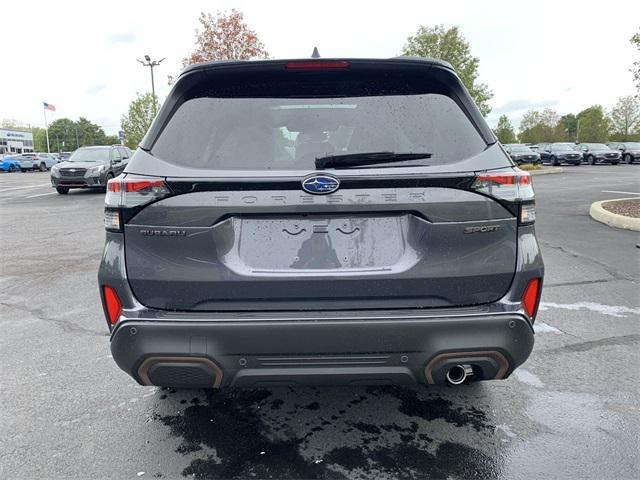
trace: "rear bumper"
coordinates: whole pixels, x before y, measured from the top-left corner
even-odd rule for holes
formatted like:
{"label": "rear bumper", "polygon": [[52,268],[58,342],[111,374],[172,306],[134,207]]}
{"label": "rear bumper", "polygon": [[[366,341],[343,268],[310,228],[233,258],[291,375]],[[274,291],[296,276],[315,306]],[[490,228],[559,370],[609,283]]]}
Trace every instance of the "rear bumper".
{"label": "rear bumper", "polygon": [[481,380],[505,378],[530,355],[534,342],[533,330],[527,318],[518,313],[435,316],[413,312],[394,316],[372,312],[355,316],[327,318],[312,318],[230,319],[121,319],[112,334],[111,351],[118,366],[141,384],[189,388],[238,386],[249,387],[280,385],[319,385],[444,383],[446,372],[453,365],[464,363],[473,365],[475,378]]}

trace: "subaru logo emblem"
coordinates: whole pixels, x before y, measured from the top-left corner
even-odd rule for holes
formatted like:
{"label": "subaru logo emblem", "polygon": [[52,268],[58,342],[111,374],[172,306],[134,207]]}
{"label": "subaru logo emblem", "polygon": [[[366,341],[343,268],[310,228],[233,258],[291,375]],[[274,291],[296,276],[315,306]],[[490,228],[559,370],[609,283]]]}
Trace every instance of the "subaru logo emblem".
{"label": "subaru logo emblem", "polygon": [[319,195],[332,193],[338,190],[340,184],[338,179],[327,175],[313,175],[306,178],[302,181],[302,186],[303,190],[311,194],[315,194]]}
{"label": "subaru logo emblem", "polygon": [[71,172],[75,172],[77,170],[73,169],[68,170]]}

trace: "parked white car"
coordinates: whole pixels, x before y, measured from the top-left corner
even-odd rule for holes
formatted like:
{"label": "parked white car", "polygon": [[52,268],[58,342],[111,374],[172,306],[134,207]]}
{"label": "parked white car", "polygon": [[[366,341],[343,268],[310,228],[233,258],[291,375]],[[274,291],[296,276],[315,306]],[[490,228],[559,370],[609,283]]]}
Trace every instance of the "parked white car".
{"label": "parked white car", "polygon": [[33,170],[38,169],[41,171],[46,171],[50,169],[55,164],[59,163],[59,159],[52,154],[48,153],[34,153],[35,157],[33,159]]}

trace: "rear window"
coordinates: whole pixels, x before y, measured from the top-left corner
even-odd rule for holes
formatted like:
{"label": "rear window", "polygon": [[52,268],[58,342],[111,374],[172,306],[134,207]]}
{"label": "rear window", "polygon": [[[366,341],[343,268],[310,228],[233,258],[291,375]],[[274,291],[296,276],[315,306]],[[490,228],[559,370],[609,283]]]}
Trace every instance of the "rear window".
{"label": "rear window", "polygon": [[476,128],[453,99],[442,93],[410,94],[308,98],[242,98],[206,96],[187,100],[178,107],[155,142],[151,151],[153,155],[170,163],[196,168],[223,170],[297,170],[314,169],[314,161],[318,157],[369,152],[388,151],[399,153],[416,152],[429,152],[432,158],[394,164],[398,166],[445,164],[460,161],[479,153],[486,148],[486,143]]}

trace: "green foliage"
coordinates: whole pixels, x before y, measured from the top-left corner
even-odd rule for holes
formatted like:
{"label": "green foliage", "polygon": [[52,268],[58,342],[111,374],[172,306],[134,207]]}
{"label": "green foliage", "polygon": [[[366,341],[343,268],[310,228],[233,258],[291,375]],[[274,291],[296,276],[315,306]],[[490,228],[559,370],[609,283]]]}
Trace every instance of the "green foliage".
{"label": "green foliage", "polygon": [[[72,151],[79,147],[95,145],[108,145],[120,142],[112,136],[107,136],[104,131],[103,128],[83,117],[81,117],[76,121],[66,118],[57,119],[49,124],[49,136],[50,150],[53,152],[68,151]],[[36,151],[46,151],[46,138],[44,129],[34,128],[34,144],[38,145]],[[42,130],[42,132],[38,132],[36,136],[36,130]],[[43,140],[44,144],[40,144]]]}
{"label": "green foliage", "polygon": [[578,122],[578,129],[577,136],[578,142],[596,142],[600,143],[608,141],[610,124],[601,105],[594,105],[582,111],[577,116]]}
{"label": "green foliage", "polygon": [[15,119],[3,118],[0,122],[0,128],[6,129],[21,130],[27,131],[30,129],[29,126]]}
{"label": "green foliage", "polygon": [[51,151],[55,151],[59,152],[64,151],[71,151],[78,147],[79,143],[77,142],[76,131],[77,126],[75,122],[67,118],[62,118],[54,121],[49,125],[49,135]]}
{"label": "green foliage", "polygon": [[150,93],[143,94],[137,93],[137,97],[130,103],[127,115],[124,115],[121,120],[122,129],[125,133],[125,143],[130,149],[135,149],[141,141],[149,128],[154,118],[154,102],[158,102],[157,98]]}
{"label": "green foliage", "polygon": [[560,122],[564,133],[564,141],[575,141],[577,136],[577,117],[571,113],[564,115],[560,118]]}
{"label": "green foliage", "polygon": [[494,133],[498,139],[502,144],[516,143],[516,136],[513,127],[511,123],[506,115],[499,116],[498,124],[494,130]]}
{"label": "green foliage", "polygon": [[564,141],[565,137],[564,130],[558,115],[554,110],[547,108],[541,112],[535,111],[530,111],[526,112],[522,119],[520,126],[519,140],[523,143],[530,143],[551,142]]}
{"label": "green foliage", "polygon": [[489,102],[493,95],[486,84],[478,83],[478,73],[479,59],[471,54],[469,44],[461,34],[457,26],[446,29],[442,24],[431,27],[420,26],[415,35],[408,38],[403,50],[403,55],[409,56],[430,57],[446,61],[451,64],[476,103],[481,113],[486,116],[491,110]]}
{"label": "green foliage", "polygon": [[[631,71],[632,72],[638,94],[640,94],[640,60],[634,62]],[[640,29],[639,32],[635,34],[631,37],[630,41],[636,48],[640,53]]]}
{"label": "green foliage", "polygon": [[46,136],[45,129],[38,127],[34,127],[31,129],[33,137],[34,151],[39,152],[47,152]]}
{"label": "green foliage", "polygon": [[611,111],[610,118],[612,138],[622,141],[633,140],[637,137],[634,134],[640,133],[640,99],[632,96],[625,96],[618,99],[618,101]]}
{"label": "green foliage", "polygon": [[104,145],[113,145],[120,144],[120,140],[117,135],[107,135],[106,137],[105,135],[105,140]]}

